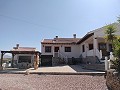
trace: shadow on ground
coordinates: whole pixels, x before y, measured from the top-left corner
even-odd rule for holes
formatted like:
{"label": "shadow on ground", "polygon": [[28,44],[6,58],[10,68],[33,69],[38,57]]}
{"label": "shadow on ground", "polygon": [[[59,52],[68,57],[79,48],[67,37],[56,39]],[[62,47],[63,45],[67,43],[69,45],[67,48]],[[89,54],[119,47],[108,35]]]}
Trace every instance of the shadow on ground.
{"label": "shadow on ground", "polygon": [[97,72],[99,71],[93,70],[83,69],[82,66],[83,65],[68,65],[77,72]]}

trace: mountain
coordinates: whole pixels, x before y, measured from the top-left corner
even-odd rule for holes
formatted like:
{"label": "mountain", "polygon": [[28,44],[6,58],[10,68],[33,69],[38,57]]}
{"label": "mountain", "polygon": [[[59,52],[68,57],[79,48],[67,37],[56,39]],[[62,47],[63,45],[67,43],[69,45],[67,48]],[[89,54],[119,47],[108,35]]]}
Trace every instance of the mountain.
{"label": "mountain", "polygon": [[12,56],[8,55],[4,55],[4,58],[12,58]]}
{"label": "mountain", "polygon": [[[12,58],[12,56],[7,54],[5,54],[3,58]],[[0,54],[0,60],[1,58],[1,52]]]}

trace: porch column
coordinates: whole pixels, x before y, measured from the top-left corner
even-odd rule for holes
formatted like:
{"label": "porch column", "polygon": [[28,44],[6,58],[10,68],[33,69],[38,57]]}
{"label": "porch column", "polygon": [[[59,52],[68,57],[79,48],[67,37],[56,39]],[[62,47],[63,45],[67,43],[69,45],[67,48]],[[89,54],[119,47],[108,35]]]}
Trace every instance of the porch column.
{"label": "porch column", "polygon": [[1,58],[0,65],[2,68],[3,58],[4,53],[1,53]]}
{"label": "porch column", "polygon": [[98,45],[97,36],[96,38],[94,35],[93,40],[94,52],[94,56],[96,56],[97,52]]}
{"label": "porch column", "polygon": [[13,69],[13,63],[15,54],[12,54],[12,57],[11,66]]}
{"label": "porch column", "polygon": [[85,42],[85,46],[86,58],[88,55],[88,49],[89,51],[88,47],[89,47],[87,42],[86,44]]}
{"label": "porch column", "polygon": [[52,46],[53,57],[55,57],[54,46]]}
{"label": "porch column", "polygon": [[39,56],[37,52],[35,55],[34,64],[34,68],[35,70],[38,69],[39,61]]}

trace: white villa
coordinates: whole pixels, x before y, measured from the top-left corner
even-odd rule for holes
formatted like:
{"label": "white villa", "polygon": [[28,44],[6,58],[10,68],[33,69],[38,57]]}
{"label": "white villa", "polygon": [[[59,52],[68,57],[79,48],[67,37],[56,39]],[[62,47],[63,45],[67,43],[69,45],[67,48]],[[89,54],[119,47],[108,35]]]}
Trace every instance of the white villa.
{"label": "white villa", "polygon": [[[105,33],[105,27],[103,27],[89,32],[82,38],[76,38],[76,34],[73,34],[73,38],[60,38],[57,36],[53,39],[44,39],[41,43],[41,62],[43,66],[46,65],[56,65],[64,62],[65,63],[71,63],[72,61],[76,61],[86,63],[99,63],[101,59],[104,59],[104,57],[109,55],[109,51],[110,53],[112,50],[112,45],[110,43],[106,42],[104,38],[105,36],[104,31]],[[120,24],[116,23],[113,23],[116,27],[117,32],[114,34],[119,35],[120,35]]]}

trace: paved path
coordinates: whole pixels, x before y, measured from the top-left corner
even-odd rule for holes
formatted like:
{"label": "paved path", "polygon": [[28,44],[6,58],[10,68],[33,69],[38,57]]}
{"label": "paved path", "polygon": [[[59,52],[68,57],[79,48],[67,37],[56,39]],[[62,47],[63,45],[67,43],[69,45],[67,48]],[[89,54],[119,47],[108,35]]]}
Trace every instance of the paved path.
{"label": "paved path", "polygon": [[58,73],[56,74],[61,73],[66,73],[64,74],[69,73],[70,74],[71,73],[75,74],[82,73],[106,73],[104,72],[100,72],[92,70],[81,69],[83,68],[79,65],[69,65],[71,66],[67,65],[63,65],[65,66],[61,66],[47,67],[40,67],[36,70],[33,69],[35,68],[26,69],[28,70],[24,69],[20,69],[12,68],[8,68],[0,72],[14,73],[26,73],[27,70],[29,73],[48,73],[46,74],[50,73],[54,74],[52,73]]}
{"label": "paved path", "polygon": [[28,69],[31,71],[36,72],[74,72],[72,73],[81,72],[97,72],[92,70],[88,70],[82,69],[83,68],[79,65],[72,65],[68,66],[70,65],[64,65],[66,66],[62,66],[48,67],[41,67],[36,70],[35,70],[32,68]]}

